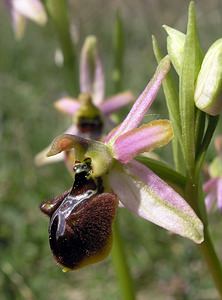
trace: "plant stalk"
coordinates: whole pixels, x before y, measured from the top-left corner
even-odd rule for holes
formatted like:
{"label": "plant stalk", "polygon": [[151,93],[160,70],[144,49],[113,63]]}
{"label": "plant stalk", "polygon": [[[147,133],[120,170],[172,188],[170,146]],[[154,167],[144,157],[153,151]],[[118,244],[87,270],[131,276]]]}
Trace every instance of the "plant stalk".
{"label": "plant stalk", "polygon": [[53,23],[59,41],[63,56],[64,61],[63,63],[65,72],[67,79],[66,78],[68,92],[69,92],[71,96],[76,94],[78,91],[78,70],[77,63],[75,46],[72,41],[70,29],[70,24],[69,20],[68,13],[67,1],[61,0],[46,0],[45,5],[48,13]]}
{"label": "plant stalk", "polygon": [[133,282],[127,262],[123,242],[121,238],[118,221],[117,218],[116,219],[113,226],[113,240],[112,257],[114,268],[115,268],[118,279],[120,289],[122,297],[123,300],[135,300],[135,294],[134,289]]}
{"label": "plant stalk", "polygon": [[[222,300],[222,269],[220,261],[217,255],[208,230],[208,226],[206,216],[201,209],[201,201],[203,201],[203,199],[199,199],[202,197],[202,188],[197,181],[196,182],[192,180],[188,182],[186,194],[187,195],[187,199],[189,203],[193,208],[197,214],[202,220],[204,224],[204,242],[198,245],[198,247],[200,251],[201,252],[211,274],[214,281],[216,287],[220,296],[219,300],[220,299]],[[196,177],[196,181],[200,177]]]}
{"label": "plant stalk", "polygon": [[198,246],[198,247],[204,258],[207,264],[209,270],[212,276],[220,296],[219,300],[220,299],[222,299],[222,268],[219,260],[214,248],[209,232],[207,226],[205,226],[205,235],[204,233],[205,238],[203,243],[199,245]]}

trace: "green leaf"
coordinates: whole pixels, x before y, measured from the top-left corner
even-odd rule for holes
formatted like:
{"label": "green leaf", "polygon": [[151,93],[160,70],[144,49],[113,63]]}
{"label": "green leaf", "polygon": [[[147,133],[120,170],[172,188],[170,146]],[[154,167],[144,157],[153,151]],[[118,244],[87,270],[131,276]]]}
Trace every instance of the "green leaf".
{"label": "green leaf", "polygon": [[166,31],[168,35],[167,40],[167,50],[173,65],[178,75],[180,75],[183,58],[184,50],[185,36],[186,38],[185,34],[175,29],[165,25],[163,25],[163,27]]}
{"label": "green leaf", "polygon": [[176,171],[172,169],[169,165],[161,161],[160,161],[150,158],[143,156],[140,156],[136,157],[136,160],[148,167],[154,172],[161,178],[165,181],[166,181],[170,184],[175,185],[180,188],[184,189],[186,184],[186,177],[185,177]]}
{"label": "green leaf", "polygon": [[[177,87],[172,75],[171,71],[170,71],[163,82],[163,89],[169,114],[170,119],[172,122],[173,129],[174,133],[174,138],[172,142],[174,162],[176,170],[178,171],[183,169],[183,158],[181,144],[182,146],[181,133],[180,115],[179,110],[179,96],[177,92]],[[156,39],[155,36],[152,36],[153,49],[156,59],[158,63],[162,59],[163,55]]]}

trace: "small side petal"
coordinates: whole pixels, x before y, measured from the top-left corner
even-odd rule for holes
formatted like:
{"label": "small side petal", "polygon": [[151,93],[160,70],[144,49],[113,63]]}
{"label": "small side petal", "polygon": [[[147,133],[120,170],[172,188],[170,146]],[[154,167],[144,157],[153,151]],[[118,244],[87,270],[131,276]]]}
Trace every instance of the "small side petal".
{"label": "small side petal", "polygon": [[85,152],[88,148],[90,144],[90,141],[88,140],[75,135],[67,134],[62,134],[54,139],[51,145],[51,147],[48,153],[47,154],[48,157],[53,156],[63,151],[67,151],[72,149],[74,148],[81,151]]}
{"label": "small side petal", "polygon": [[119,110],[120,109],[125,106],[132,102],[134,98],[133,94],[129,91],[125,91],[127,92],[120,93],[106,99],[100,106],[100,108],[103,113],[103,114],[107,115]]}
{"label": "small side petal", "polygon": [[218,181],[217,188],[217,206],[220,211],[222,211],[222,179],[221,177]]}
{"label": "small side petal", "polygon": [[113,152],[113,156],[122,163],[126,163],[133,159],[137,155],[146,151],[150,151],[156,148],[161,147],[167,144],[173,137],[173,132],[171,124],[168,120],[156,120],[151,122],[136,129],[134,129],[122,135],[117,138],[112,146]]}
{"label": "small side petal", "polygon": [[[34,161],[36,165],[37,166],[39,167],[47,164],[54,163],[62,161],[65,161],[65,163],[67,159],[67,155],[64,154],[66,153],[58,153],[57,155],[51,156],[49,158],[48,154],[51,148],[51,145],[50,145],[36,155]],[[71,125],[65,132],[67,134],[75,134],[77,133],[77,129],[75,125]]]}
{"label": "small side petal", "polygon": [[124,206],[139,216],[152,222],[172,232],[188,238],[197,243],[201,243],[203,240],[203,225],[202,223],[195,213],[183,198],[149,169],[137,162],[133,161],[124,168],[119,167],[111,171],[109,177],[111,186],[113,190],[117,195]]}
{"label": "small side petal", "polygon": [[51,147],[52,146],[49,146],[47,147],[35,156],[35,160],[34,158],[35,165],[39,167],[44,165],[58,162],[63,161],[64,161],[65,157],[64,153],[60,153],[54,156],[50,157],[47,156],[47,154],[49,151]]}
{"label": "small side petal", "polygon": [[41,1],[37,0],[12,0],[13,6],[14,9],[21,14],[26,17],[34,21],[40,25],[44,25],[47,21],[47,16]]}
{"label": "small side petal", "polygon": [[72,98],[66,97],[60,99],[55,102],[54,101],[54,106],[57,110],[72,116],[77,110],[79,108],[79,104],[77,100]]}
{"label": "small side petal", "polygon": [[104,99],[105,85],[105,79],[102,62],[100,57],[98,53],[97,52],[96,58],[96,62],[95,77],[93,87],[93,93],[92,95],[93,99],[93,103],[98,106],[98,105],[102,103]]}
{"label": "small side petal", "polygon": [[133,129],[137,127],[141,122],[147,111],[155,99],[158,92],[160,88],[162,82],[166,76],[170,68],[170,60],[168,56],[167,56],[161,60],[159,64],[153,77],[135,103],[127,116],[124,121],[123,121],[115,132],[110,141],[110,143],[113,143],[118,136],[127,132],[128,131]]}

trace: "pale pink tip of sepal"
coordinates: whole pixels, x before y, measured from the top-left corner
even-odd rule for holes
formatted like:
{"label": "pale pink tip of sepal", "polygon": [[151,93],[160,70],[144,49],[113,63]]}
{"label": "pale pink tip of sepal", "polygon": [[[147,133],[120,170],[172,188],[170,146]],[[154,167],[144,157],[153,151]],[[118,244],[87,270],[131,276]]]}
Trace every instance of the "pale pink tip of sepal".
{"label": "pale pink tip of sepal", "polygon": [[155,99],[163,81],[167,74],[170,69],[170,60],[168,56],[167,56],[161,60],[159,64],[153,77],[144,90],[135,102],[132,108],[127,116],[115,132],[110,139],[110,143],[113,143],[117,137],[139,126],[146,113]]}
{"label": "pale pink tip of sepal", "polygon": [[40,25],[45,25],[45,24],[47,21],[47,16],[42,3],[38,0],[12,0],[12,6],[14,10],[15,10],[22,15],[32,20]]}
{"label": "pale pink tip of sepal", "polygon": [[98,53],[97,54],[96,59],[96,63],[95,78],[93,84],[93,93],[92,95],[93,99],[93,103],[98,106],[104,101],[105,85],[105,76],[104,74],[102,62]]}
{"label": "pale pink tip of sepal", "polygon": [[123,205],[137,215],[158,225],[172,232],[188,238],[197,243],[201,243],[203,240],[203,224],[192,209],[182,197],[154,173],[143,165],[135,161],[133,161],[124,167],[118,165],[113,168],[109,175],[110,183],[113,190],[117,195],[119,199],[123,204]]}
{"label": "pale pink tip of sepal", "polygon": [[134,96],[133,95],[130,91],[126,91],[115,95],[106,99],[105,101],[101,103],[100,108],[104,115],[107,115],[119,110],[120,109],[125,106],[129,104],[134,100]]}
{"label": "pale pink tip of sepal", "polygon": [[79,106],[78,100],[73,98],[68,97],[64,97],[54,102],[54,106],[57,110],[72,116],[78,109],[80,105]]}
{"label": "pale pink tip of sepal", "polygon": [[105,85],[104,73],[102,63],[100,57],[98,53],[97,44],[97,40],[95,36],[88,36],[85,40],[84,44],[82,48],[80,60],[80,89],[81,93],[89,93],[93,99],[93,103],[97,106],[101,104],[104,99]]}
{"label": "pale pink tip of sepal", "polygon": [[117,138],[112,146],[113,154],[114,158],[118,160],[123,163],[126,163],[133,159],[137,155],[147,151],[151,151],[156,148],[161,147],[169,143],[169,142],[173,137],[173,130],[169,120],[155,120],[138,128],[131,130],[125,134],[121,135]]}

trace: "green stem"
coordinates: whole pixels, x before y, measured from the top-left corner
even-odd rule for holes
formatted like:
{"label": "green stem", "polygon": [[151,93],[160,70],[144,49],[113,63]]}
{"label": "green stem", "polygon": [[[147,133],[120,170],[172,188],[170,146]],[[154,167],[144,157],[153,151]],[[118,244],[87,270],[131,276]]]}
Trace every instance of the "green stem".
{"label": "green stem", "polygon": [[58,37],[63,55],[64,61],[64,67],[67,79],[67,86],[68,92],[72,95],[76,94],[78,90],[78,70],[77,66],[76,53],[74,45],[72,41],[70,30],[70,25],[69,21],[68,12],[67,1],[63,0],[45,0],[45,5],[49,15],[54,24],[55,29]]}
{"label": "green stem", "polygon": [[191,178],[187,183],[186,196],[187,194],[187,199],[189,203],[193,208],[197,214],[202,220],[204,224],[204,242],[197,246],[201,252],[210,272],[215,283],[215,285],[220,295],[220,299],[222,300],[222,270],[220,262],[215,250],[208,230],[207,219],[206,215],[201,207],[203,199],[202,199],[202,187],[199,180],[200,174],[196,174],[193,177],[193,182]]}
{"label": "green stem", "polygon": [[214,248],[210,235],[206,225],[205,230],[205,238],[203,243],[198,246],[198,247],[202,254],[207,264],[213,278],[221,299],[222,299],[222,270],[221,265]]}
{"label": "green stem", "polygon": [[[113,262],[116,272],[122,297],[123,300],[135,300],[135,294],[134,289],[133,282],[124,249],[124,244],[121,238],[121,234],[120,232],[117,217],[113,227],[113,245],[112,254]],[[122,87],[123,70],[124,48],[124,34],[122,20],[118,11],[116,17],[114,34],[113,38],[114,52],[113,50],[114,58],[113,78],[114,84],[113,89],[115,94],[116,93],[120,92]],[[119,118],[121,114],[117,114],[117,118]]]}
{"label": "green stem", "polygon": [[114,90],[117,91],[121,91],[122,87],[123,73],[123,69],[124,51],[124,47],[125,49],[123,26],[121,16],[119,11],[117,11],[116,14],[115,26],[114,30],[113,43],[114,63],[113,78],[114,86]]}
{"label": "green stem", "polygon": [[134,300],[135,296],[132,278],[129,269],[127,262],[123,244],[123,243],[121,238],[117,217],[113,226],[113,240],[112,257],[113,263],[115,268],[119,283],[119,285],[122,297],[123,300]]}

